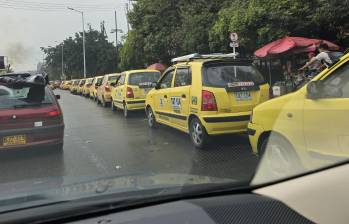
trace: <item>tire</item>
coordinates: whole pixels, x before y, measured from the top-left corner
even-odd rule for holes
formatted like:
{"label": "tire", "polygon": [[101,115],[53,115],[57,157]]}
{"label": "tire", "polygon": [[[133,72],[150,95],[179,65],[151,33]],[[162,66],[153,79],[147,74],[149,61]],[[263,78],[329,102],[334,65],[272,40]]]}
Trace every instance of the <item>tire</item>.
{"label": "tire", "polygon": [[148,126],[153,129],[157,127],[158,125],[157,121],[156,120],[155,115],[152,109],[150,108],[152,107],[148,107],[146,111],[147,118],[148,122]]}
{"label": "tire", "polygon": [[196,118],[194,118],[190,121],[189,130],[190,136],[193,143],[196,148],[201,149],[205,148],[206,147],[209,140],[209,136],[206,131],[205,127],[201,124],[200,120]]}
{"label": "tire", "polygon": [[115,106],[113,100],[111,103],[111,109],[113,112],[117,111],[117,107]]}
{"label": "tire", "polygon": [[123,110],[123,114],[125,118],[128,118],[129,117],[129,113],[126,103],[124,103]]}
{"label": "tire", "polygon": [[296,174],[300,174],[300,173],[305,170],[299,158],[292,145],[283,137],[277,134],[271,134],[269,137],[264,139],[260,146],[258,150],[258,154],[260,155],[261,159],[260,167],[262,167],[264,173],[266,172],[275,178],[282,178],[289,177]]}

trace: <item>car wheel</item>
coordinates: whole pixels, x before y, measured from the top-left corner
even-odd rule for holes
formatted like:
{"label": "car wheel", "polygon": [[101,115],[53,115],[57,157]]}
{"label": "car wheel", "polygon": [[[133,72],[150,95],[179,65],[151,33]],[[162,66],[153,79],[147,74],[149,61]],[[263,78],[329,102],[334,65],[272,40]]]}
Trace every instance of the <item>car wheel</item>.
{"label": "car wheel", "polygon": [[262,157],[261,165],[265,170],[262,171],[268,173],[274,177],[288,177],[292,175],[299,174],[304,169],[299,158],[292,145],[283,137],[277,134],[271,134],[268,138],[264,139],[257,153]]}
{"label": "car wheel", "polygon": [[157,127],[157,123],[154,112],[153,111],[150,107],[148,107],[146,113],[147,114],[148,126],[151,128],[155,128]]}
{"label": "car wheel", "polygon": [[123,114],[125,118],[128,118],[129,114],[128,113],[128,109],[126,104],[124,104],[123,109]]}
{"label": "car wheel", "polygon": [[117,107],[115,106],[113,100],[111,103],[111,109],[113,112],[117,111]]}
{"label": "car wheel", "polygon": [[209,136],[208,135],[206,131],[204,126],[201,123],[199,119],[195,118],[193,118],[190,123],[189,131],[190,133],[191,139],[193,143],[196,148],[202,149],[207,145]]}

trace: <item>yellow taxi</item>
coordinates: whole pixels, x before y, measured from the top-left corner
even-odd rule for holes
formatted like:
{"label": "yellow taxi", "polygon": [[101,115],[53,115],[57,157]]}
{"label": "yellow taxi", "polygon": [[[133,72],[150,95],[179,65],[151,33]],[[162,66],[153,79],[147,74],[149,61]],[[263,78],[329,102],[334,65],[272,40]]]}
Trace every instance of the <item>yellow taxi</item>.
{"label": "yellow taxi", "polygon": [[105,107],[110,104],[112,100],[111,96],[112,84],[116,82],[120,75],[121,74],[116,73],[114,74],[110,74],[104,75],[100,86],[98,87],[97,92],[97,104],[102,104],[103,107]]}
{"label": "yellow taxi", "polygon": [[62,90],[68,90],[70,88],[71,82],[72,81],[63,81],[61,87]]}
{"label": "yellow taxi", "polygon": [[80,80],[78,79],[77,80],[73,80],[72,83],[72,85],[70,87],[70,91],[72,94],[76,94],[77,92],[78,87]]}
{"label": "yellow taxi", "polygon": [[269,99],[269,86],[265,81],[263,77],[257,69],[253,66],[251,61],[242,59],[234,59],[234,54],[222,54],[206,55],[193,54],[171,60],[175,64],[165,71],[153,90],[150,91],[146,98],[146,110],[149,127],[155,127],[157,123],[165,124],[190,134],[194,146],[198,148],[203,148],[207,144],[210,135],[216,135],[236,133],[242,133],[247,131],[247,125],[253,108],[257,105]]}
{"label": "yellow taxi", "polygon": [[253,111],[253,115],[248,126],[248,132],[250,141],[253,151],[263,156],[263,160],[268,161],[271,170],[277,170],[281,173],[287,173],[295,169],[302,167],[304,168],[319,167],[318,162],[325,163],[334,159],[345,158],[349,158],[349,54],[346,54],[334,65],[318,74],[314,79],[305,86],[295,92],[266,102],[256,107]]}
{"label": "yellow taxi", "polygon": [[103,80],[103,76],[96,76],[94,79],[92,84],[90,88],[90,98],[93,98],[91,99],[96,100],[97,96],[97,90],[101,84]]}
{"label": "yellow taxi", "polygon": [[80,79],[77,89],[77,94],[81,95],[83,90],[83,87],[86,81],[86,79]]}
{"label": "yellow taxi", "polygon": [[112,100],[111,107],[113,111],[118,109],[122,109],[125,117],[128,117],[128,112],[136,110],[145,110],[145,101],[146,95],[152,88],[152,84],[157,82],[161,75],[159,71],[155,70],[132,70],[123,72],[115,85],[112,91]]}
{"label": "yellow taxi", "polygon": [[87,78],[82,88],[82,95],[86,97],[90,95],[90,87],[91,87],[94,80],[94,78]]}

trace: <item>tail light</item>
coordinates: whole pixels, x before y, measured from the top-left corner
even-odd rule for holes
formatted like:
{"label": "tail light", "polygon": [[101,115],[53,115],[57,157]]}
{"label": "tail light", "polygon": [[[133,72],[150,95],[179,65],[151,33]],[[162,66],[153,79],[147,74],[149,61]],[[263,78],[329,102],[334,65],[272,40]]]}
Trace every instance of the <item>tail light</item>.
{"label": "tail light", "polygon": [[202,92],[202,105],[201,110],[204,111],[217,111],[217,106],[214,94],[211,92],[204,90]]}
{"label": "tail light", "polygon": [[51,117],[57,117],[61,115],[61,112],[59,108],[54,108],[54,110],[53,110],[49,112],[48,111],[48,116]]}
{"label": "tail light", "polygon": [[105,91],[108,92],[110,92],[110,86],[108,85],[105,86]]}
{"label": "tail light", "polygon": [[134,98],[134,96],[133,89],[131,87],[127,87],[126,96],[128,98]]}

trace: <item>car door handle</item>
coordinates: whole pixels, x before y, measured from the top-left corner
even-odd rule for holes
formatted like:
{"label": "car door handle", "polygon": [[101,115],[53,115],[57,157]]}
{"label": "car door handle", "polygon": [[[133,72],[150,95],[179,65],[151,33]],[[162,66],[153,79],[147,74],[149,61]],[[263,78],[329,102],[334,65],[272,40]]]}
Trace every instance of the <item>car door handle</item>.
{"label": "car door handle", "polygon": [[167,95],[163,95],[165,96],[163,97],[167,99]]}
{"label": "car door handle", "polygon": [[186,98],[186,95],[184,94],[183,93],[182,98]]}

